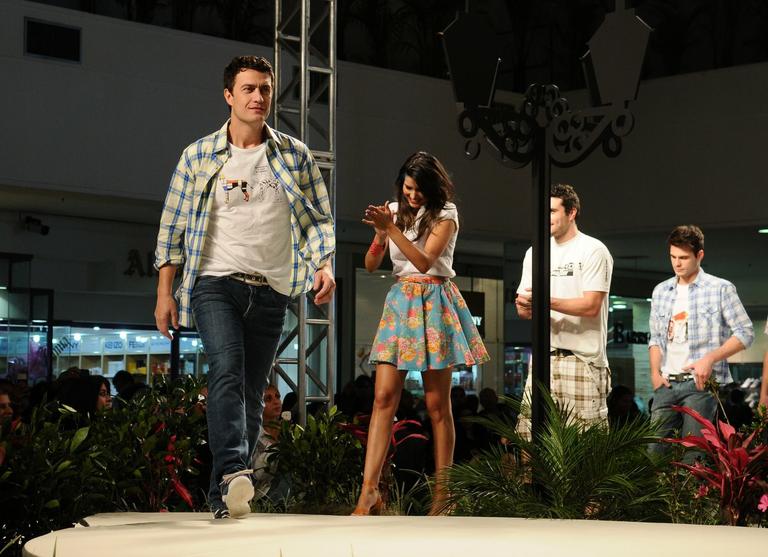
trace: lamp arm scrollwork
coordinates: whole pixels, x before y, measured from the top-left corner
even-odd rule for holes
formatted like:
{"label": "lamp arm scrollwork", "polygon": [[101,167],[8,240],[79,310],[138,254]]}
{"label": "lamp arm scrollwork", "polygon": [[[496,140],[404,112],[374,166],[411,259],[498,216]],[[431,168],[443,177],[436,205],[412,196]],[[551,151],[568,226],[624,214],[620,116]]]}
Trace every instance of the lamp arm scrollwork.
{"label": "lamp arm scrollwork", "polygon": [[469,159],[476,159],[481,150],[481,143],[476,138],[478,132],[482,131],[484,138],[491,147],[491,152],[501,163],[514,168],[521,168],[528,164],[533,157],[534,145],[534,138],[537,127],[535,119],[526,113],[526,106],[519,107],[510,105],[497,104],[491,107],[468,107],[458,116],[458,127],[461,135],[467,139],[465,146],[465,153]]}
{"label": "lamp arm scrollwork", "polygon": [[561,167],[572,167],[583,160],[597,147],[601,145],[606,156],[615,157],[620,154],[623,144],[623,138],[631,132],[634,126],[634,116],[626,106],[609,105],[573,111],[566,111],[555,117],[549,127],[546,140],[549,153],[553,163]]}

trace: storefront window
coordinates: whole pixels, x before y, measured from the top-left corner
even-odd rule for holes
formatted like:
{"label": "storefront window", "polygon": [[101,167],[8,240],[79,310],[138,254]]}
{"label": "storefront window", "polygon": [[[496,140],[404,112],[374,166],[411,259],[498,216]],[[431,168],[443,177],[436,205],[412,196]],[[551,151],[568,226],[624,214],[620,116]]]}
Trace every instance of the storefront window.
{"label": "storefront window", "polygon": [[170,341],[155,331],[145,329],[77,326],[55,326],[53,336],[54,376],[58,375],[70,368],[88,369],[92,374],[97,374],[112,378],[119,370],[125,370],[135,375],[137,379],[146,382],[151,382],[153,375],[170,374]]}
{"label": "storefront window", "polygon": [[650,299],[624,297],[611,295],[609,302],[608,333],[607,353],[611,372],[611,383],[613,387],[620,385],[628,387],[634,391],[636,404],[646,412],[648,400],[652,397],[648,346]]}

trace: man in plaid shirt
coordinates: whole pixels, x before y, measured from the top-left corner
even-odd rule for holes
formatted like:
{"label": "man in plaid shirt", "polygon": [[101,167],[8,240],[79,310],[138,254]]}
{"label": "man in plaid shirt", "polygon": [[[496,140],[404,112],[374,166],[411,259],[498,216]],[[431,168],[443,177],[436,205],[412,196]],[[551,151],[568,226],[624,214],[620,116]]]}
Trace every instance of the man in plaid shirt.
{"label": "man in plaid shirt", "polygon": [[[160,273],[155,318],[159,332],[171,339],[170,328],[197,326],[209,364],[207,414],[210,446],[214,460],[208,501],[215,518],[242,517],[249,512],[254,491],[251,479],[250,461],[260,433],[264,392],[282,330],[289,299],[314,288],[316,305],[329,302],[336,286],[330,262],[335,249],[334,224],[327,190],[309,149],[300,141],[266,126],[275,82],[271,64],[262,57],[244,56],[234,58],[224,70],[224,97],[230,108],[230,119],[217,131],[186,147],[172,176],[159,226],[155,265]],[[182,282],[173,297],[172,286],[179,265],[183,265]]]}
{"label": "man in plaid shirt", "polygon": [[[678,431],[683,435],[700,435],[701,426],[687,415],[671,410],[674,405],[689,407],[711,421],[716,419],[717,401],[706,385],[713,373],[719,385],[732,383],[727,358],[750,346],[754,338],[753,325],[742,304],[732,283],[704,272],[700,265],[704,255],[704,235],[696,225],[677,226],[668,237],[669,254],[675,276],[657,285],[653,291],[650,318],[650,370],[653,389],[652,419],[660,424],[660,435],[667,437]],[[658,452],[662,450],[662,445],[654,444],[652,450]]]}

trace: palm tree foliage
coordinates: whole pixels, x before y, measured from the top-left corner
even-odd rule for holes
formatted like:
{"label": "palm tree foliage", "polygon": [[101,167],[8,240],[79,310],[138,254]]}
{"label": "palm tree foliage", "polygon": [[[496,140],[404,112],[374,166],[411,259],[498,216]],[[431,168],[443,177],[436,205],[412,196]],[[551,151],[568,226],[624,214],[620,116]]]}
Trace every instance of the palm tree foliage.
{"label": "palm tree foliage", "polygon": [[657,461],[647,451],[648,443],[658,440],[652,425],[642,419],[612,430],[603,423],[586,425],[578,421],[570,410],[557,404],[546,394],[546,420],[538,441],[534,443],[517,433],[513,424],[499,417],[471,419],[506,439],[508,443],[487,450],[468,463],[455,465],[446,479],[450,499],[448,503],[455,514],[489,516],[514,516],[532,518],[631,520],[664,520],[666,490],[659,481]]}

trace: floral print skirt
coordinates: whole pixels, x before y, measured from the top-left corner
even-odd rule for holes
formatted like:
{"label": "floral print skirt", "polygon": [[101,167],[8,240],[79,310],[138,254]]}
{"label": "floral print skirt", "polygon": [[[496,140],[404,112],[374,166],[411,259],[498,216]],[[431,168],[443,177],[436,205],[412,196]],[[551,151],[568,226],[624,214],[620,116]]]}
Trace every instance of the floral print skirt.
{"label": "floral print skirt", "polygon": [[437,277],[419,276],[402,277],[389,290],[380,322],[371,351],[370,364],[388,363],[403,371],[422,371],[434,369],[446,369],[461,365],[469,366],[485,362],[490,359],[467,306],[457,287],[449,280]]}

